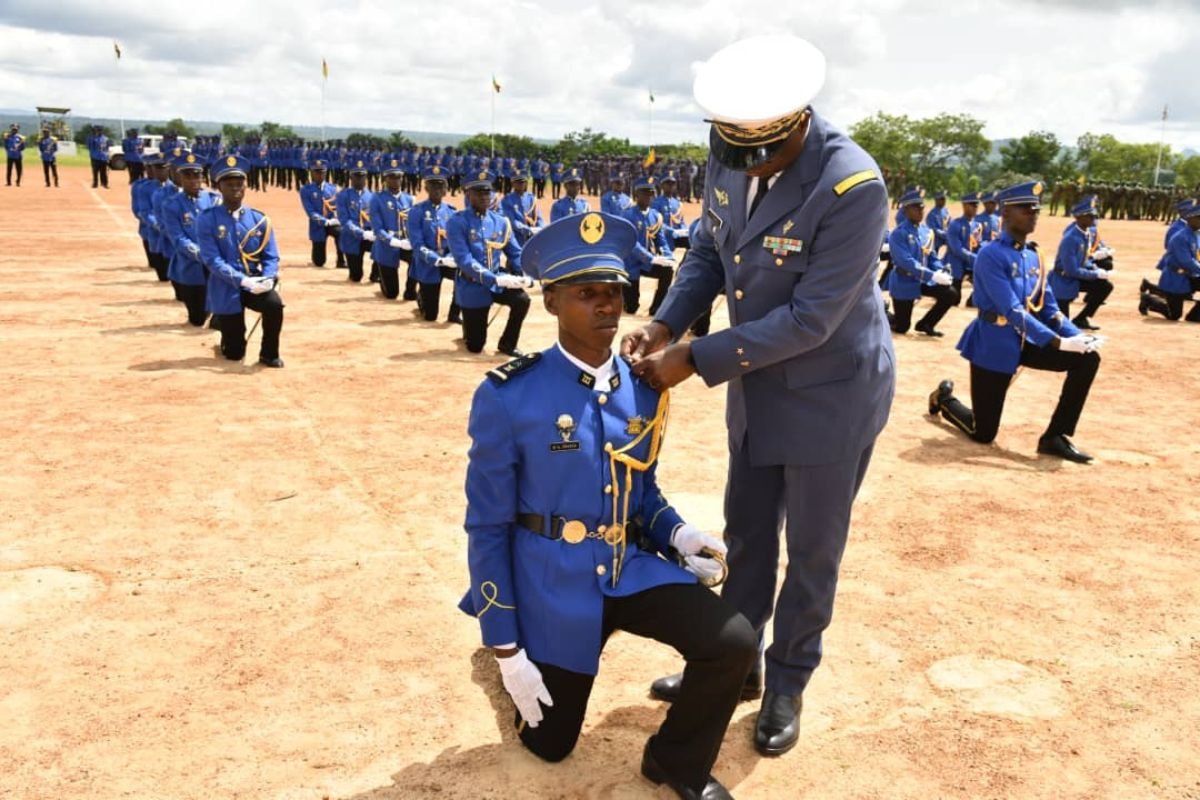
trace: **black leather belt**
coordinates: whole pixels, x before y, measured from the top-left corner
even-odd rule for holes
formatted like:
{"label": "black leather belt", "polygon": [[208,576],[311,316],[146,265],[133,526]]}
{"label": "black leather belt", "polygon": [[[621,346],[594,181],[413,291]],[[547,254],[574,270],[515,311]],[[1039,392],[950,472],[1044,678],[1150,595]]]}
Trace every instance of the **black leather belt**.
{"label": "black leather belt", "polygon": [[984,311],[980,310],[978,316],[986,322],[1002,327],[1008,325],[1008,321],[1006,317],[994,311]]}
{"label": "black leather belt", "polygon": [[564,540],[571,544],[577,544],[587,539],[603,540],[610,544],[614,544],[620,540],[621,532],[620,526],[609,526],[601,525],[591,531],[588,525],[580,520],[572,520],[556,515],[550,515],[550,531],[546,530],[545,516],[531,513],[517,513],[515,523],[538,535],[553,541]]}

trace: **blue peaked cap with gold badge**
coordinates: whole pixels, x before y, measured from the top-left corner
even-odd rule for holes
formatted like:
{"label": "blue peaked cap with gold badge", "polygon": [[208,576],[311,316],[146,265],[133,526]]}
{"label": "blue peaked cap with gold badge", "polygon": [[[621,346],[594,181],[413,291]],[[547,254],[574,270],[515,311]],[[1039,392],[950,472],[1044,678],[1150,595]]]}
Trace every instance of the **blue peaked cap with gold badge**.
{"label": "blue peaked cap with gold badge", "polygon": [[226,177],[235,176],[246,177],[250,168],[250,163],[246,158],[236,155],[229,155],[221,159],[216,160],[210,168],[210,174],[214,184]]}
{"label": "blue peaked cap with gold badge", "polygon": [[977,193],[972,192],[964,194],[960,197],[960,202],[963,204],[977,204],[979,201],[979,197]]}
{"label": "blue peaked cap with gold badge", "polygon": [[328,170],[328,162],[322,159],[315,159],[311,161],[310,166],[309,165],[310,170]]}
{"label": "blue peaked cap with gold badge", "polygon": [[422,174],[423,181],[436,181],[447,182],[447,173],[441,166],[434,164],[426,167]]}
{"label": "blue peaked cap with gold badge", "polygon": [[1071,208],[1070,212],[1072,216],[1099,216],[1098,200],[1096,195],[1093,194],[1085,196],[1076,204]]}
{"label": "blue peaked cap with gold badge", "polygon": [[1006,188],[996,192],[994,199],[1002,207],[1010,205],[1032,206],[1040,209],[1040,197],[1043,187],[1042,182],[1032,181]]}
{"label": "blue peaked cap with gold badge", "polygon": [[660,181],[655,176],[644,175],[635,179],[632,188],[634,192],[641,190],[657,191]]}
{"label": "blue peaked cap with gold badge", "polygon": [[522,251],[522,268],[525,273],[547,285],[564,285],[578,283],[629,283],[625,262],[637,241],[637,231],[631,223],[620,217],[598,212],[565,217],[545,227],[528,241]]}
{"label": "blue peaked cap with gold badge", "polygon": [[188,170],[203,171],[203,165],[199,158],[193,153],[188,153],[179,155],[173,158],[171,164],[178,170]]}
{"label": "blue peaked cap with gold badge", "polygon": [[495,179],[495,174],[489,170],[480,170],[463,176],[462,187],[464,190],[485,188],[492,189]]}
{"label": "blue peaked cap with gold badge", "polygon": [[923,205],[925,193],[923,189],[913,189],[901,195],[898,204],[901,209],[911,205]]}
{"label": "blue peaked cap with gold badge", "polygon": [[391,175],[400,175],[404,173],[404,166],[398,158],[390,158],[385,161],[382,171],[382,174],[386,176]]}

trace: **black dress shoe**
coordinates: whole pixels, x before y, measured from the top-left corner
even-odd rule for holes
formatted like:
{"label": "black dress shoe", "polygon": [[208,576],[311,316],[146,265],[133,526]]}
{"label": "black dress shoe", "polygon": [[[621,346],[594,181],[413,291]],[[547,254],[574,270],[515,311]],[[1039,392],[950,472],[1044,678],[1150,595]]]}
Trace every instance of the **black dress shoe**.
{"label": "black dress shoe", "polygon": [[928,404],[928,412],[930,416],[937,416],[944,402],[952,396],[954,387],[953,381],[947,379],[940,382],[937,388],[929,395]]}
{"label": "black dress shoe", "polygon": [[658,764],[652,753],[649,741],[644,750],[641,771],[644,777],[657,785],[665,784],[685,800],[733,800],[732,796],[718,780],[709,774],[705,787],[700,791],[686,785],[670,774]]}
{"label": "black dress shoe", "polygon": [[798,740],[799,732],[799,718],[802,706],[802,695],[793,696],[781,694],[768,690],[763,697],[762,706],[755,722],[755,746],[759,753],[766,756],[776,756],[784,754],[794,747]]}
{"label": "black dress shoe", "polygon": [[1081,330],[1098,331],[1101,327],[1092,325],[1088,319],[1083,317],[1079,317],[1072,321],[1075,326]]}
{"label": "black dress shoe", "polygon": [[1143,316],[1147,316],[1149,307],[1148,296],[1147,294],[1143,292],[1140,297],[1138,307],[1139,314]]}
{"label": "black dress shoe", "polygon": [[282,359],[278,357],[270,358],[264,358],[260,357],[259,363],[270,368],[283,368],[285,365]]}
{"label": "black dress shoe", "polygon": [[461,324],[462,320],[460,315],[448,316],[446,322],[452,324]]}
{"label": "black dress shoe", "polygon": [[520,358],[525,355],[523,351],[516,347],[510,348],[498,348],[498,352],[514,358]]}
{"label": "black dress shoe", "polygon": [[1040,437],[1037,449],[1037,453],[1058,457],[1077,463],[1086,464],[1092,461],[1093,457],[1077,449],[1065,435],[1052,435]]}
{"label": "black dress shoe", "polygon": [[943,337],[944,333],[935,329],[930,326],[917,323],[914,327],[915,330],[927,336],[937,338]]}
{"label": "black dress shoe", "polygon": [[[682,673],[676,673],[658,679],[652,682],[650,690],[651,697],[666,702],[675,702],[679,696],[682,679]],[[741,701],[753,700],[762,696],[763,686],[762,672],[758,669],[753,669],[747,676],[743,685],[740,696]]]}

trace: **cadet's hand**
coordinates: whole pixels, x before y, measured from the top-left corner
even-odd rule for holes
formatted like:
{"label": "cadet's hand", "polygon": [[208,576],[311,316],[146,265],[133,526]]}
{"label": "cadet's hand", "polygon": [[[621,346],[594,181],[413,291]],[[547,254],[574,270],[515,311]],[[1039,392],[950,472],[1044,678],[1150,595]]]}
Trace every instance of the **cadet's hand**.
{"label": "cadet's hand", "polygon": [[525,280],[524,276],[520,276],[507,274],[501,274],[496,277],[496,285],[503,289],[519,289],[525,287]]}
{"label": "cadet's hand", "polygon": [[434,266],[441,267],[447,267],[456,268],[457,266],[456,262],[452,256],[448,255],[437,258]]}
{"label": "cadet's hand", "polygon": [[682,237],[689,237],[689,229],[686,227],[680,227],[673,229],[673,233],[677,238]]}
{"label": "cadet's hand", "polygon": [[374,242],[376,238],[374,232],[371,230],[364,229],[362,239],[369,242]]}
{"label": "cadet's hand", "polygon": [[685,569],[695,575],[707,585],[720,579],[725,570],[723,564],[716,559],[703,554],[707,551],[718,553],[723,557],[727,554],[727,548],[724,542],[702,531],[690,524],[684,523],[675,530],[671,537],[671,546],[683,557]]}
{"label": "cadet's hand", "polygon": [[668,256],[660,256],[653,256],[650,263],[655,266],[675,267],[676,263],[674,259]]}
{"label": "cadet's hand", "polygon": [[268,277],[262,277],[254,280],[256,280],[255,286],[250,289],[250,292],[255,295],[264,294],[271,291],[274,287],[275,279]]}
{"label": "cadet's hand", "polygon": [[1088,347],[1087,352],[1098,352],[1106,343],[1108,338],[1098,335],[1092,335],[1088,337],[1090,340]]}
{"label": "cadet's hand", "polygon": [[512,698],[521,716],[531,728],[536,728],[543,719],[541,704],[553,708],[553,701],[545,685],[540,671],[528,658],[524,650],[520,648],[513,656],[496,658],[502,677],[503,685]]}
{"label": "cadet's hand", "polygon": [[1111,280],[1111,276],[1107,270],[1099,269],[1095,279],[1109,281]]}
{"label": "cadet's hand", "polygon": [[189,254],[191,254],[194,258],[199,259],[201,252],[199,246],[194,243],[189,243],[186,248]]}
{"label": "cadet's hand", "polygon": [[257,286],[258,280],[255,278],[247,276],[240,279],[240,287],[245,290],[253,292],[253,289]]}
{"label": "cadet's hand", "polygon": [[690,342],[681,342],[670,346],[663,350],[644,356],[635,362],[632,368],[633,373],[654,389],[661,392],[672,387],[696,373],[690,358]]}
{"label": "cadet's hand", "polygon": [[325,219],[324,223],[326,227],[339,227],[340,225],[337,219]]}
{"label": "cadet's hand", "polygon": [[652,321],[640,329],[624,336],[621,343],[621,354],[635,364],[643,358],[663,348],[669,343],[671,336],[670,331],[667,326],[659,322]]}
{"label": "cadet's hand", "polygon": [[1083,334],[1073,336],[1059,339],[1059,349],[1064,352],[1084,354],[1091,351],[1090,349],[1093,337]]}
{"label": "cadet's hand", "polygon": [[410,242],[407,238],[397,239],[393,238],[394,242],[391,246],[407,251],[412,251],[412,246]]}
{"label": "cadet's hand", "polygon": [[932,280],[935,285],[942,286],[947,286],[951,285],[953,281],[952,276],[949,272],[941,271],[937,271],[932,275]]}

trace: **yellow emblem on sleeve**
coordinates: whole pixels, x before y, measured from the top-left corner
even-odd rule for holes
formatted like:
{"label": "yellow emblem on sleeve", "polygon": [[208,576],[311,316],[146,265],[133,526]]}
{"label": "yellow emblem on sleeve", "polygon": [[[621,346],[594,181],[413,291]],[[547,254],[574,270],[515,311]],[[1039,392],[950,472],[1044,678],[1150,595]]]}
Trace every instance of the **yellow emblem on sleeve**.
{"label": "yellow emblem on sleeve", "polygon": [[580,235],[582,240],[589,244],[594,244],[603,238],[605,229],[605,225],[602,217],[597,213],[593,212],[585,215],[582,219],[580,225]]}
{"label": "yellow emblem on sleeve", "polygon": [[728,193],[718,188],[714,188],[714,194],[719,205],[726,206],[729,204],[729,198]]}

